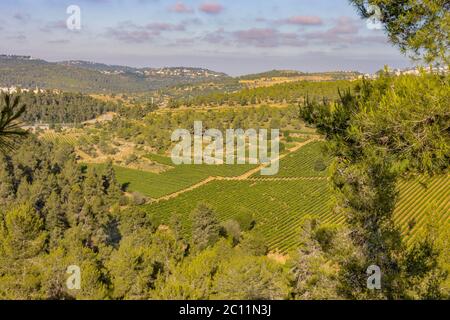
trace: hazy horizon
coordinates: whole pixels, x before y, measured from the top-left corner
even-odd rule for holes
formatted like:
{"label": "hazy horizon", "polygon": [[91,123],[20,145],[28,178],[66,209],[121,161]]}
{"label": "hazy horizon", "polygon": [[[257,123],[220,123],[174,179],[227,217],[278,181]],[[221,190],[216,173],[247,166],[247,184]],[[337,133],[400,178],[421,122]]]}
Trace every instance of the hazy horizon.
{"label": "hazy horizon", "polygon": [[[171,1],[153,0],[89,0],[67,1],[42,0],[38,1],[23,0],[15,1],[8,0],[0,2],[0,10],[10,13],[0,19],[0,51],[7,54],[30,55],[48,61],[81,60],[135,67],[157,67],[172,66],[201,67],[235,76],[277,69],[289,69],[310,72],[342,70],[347,71],[375,72],[387,64],[396,69],[411,66],[410,60],[388,43],[388,39],[383,30],[369,26],[357,14],[355,10],[347,1],[297,0],[266,1],[262,3],[252,0],[242,2],[198,0]],[[69,5],[77,5],[81,11],[81,30],[68,30],[66,22],[70,15],[66,12]]]}
{"label": "hazy horizon", "polygon": [[[354,69],[338,69],[326,68],[318,70],[310,69],[310,70],[291,68],[273,68],[261,69],[254,72],[234,74],[230,73],[225,70],[220,70],[200,65],[156,65],[158,66],[150,65],[135,65],[116,63],[112,63],[94,60],[73,58],[74,59],[61,59],[53,60],[31,55],[30,54],[9,52],[8,53],[0,52],[0,55],[25,56],[29,56],[33,59],[38,60],[43,60],[47,62],[54,63],[59,63],[71,61],[81,61],[89,63],[93,63],[102,64],[110,66],[125,67],[129,67],[138,69],[145,68],[152,68],[156,69],[161,68],[200,68],[207,69],[212,71],[224,73],[228,75],[233,77],[237,77],[245,75],[262,73],[271,71],[275,70],[282,71],[295,71],[309,73],[334,72],[339,72],[343,71],[364,73],[368,72],[372,73],[382,69],[384,65],[380,65],[380,67],[375,69],[372,71],[365,71]],[[403,68],[413,66],[410,64],[406,64],[397,68]],[[396,68],[395,66],[389,65],[391,67]]]}

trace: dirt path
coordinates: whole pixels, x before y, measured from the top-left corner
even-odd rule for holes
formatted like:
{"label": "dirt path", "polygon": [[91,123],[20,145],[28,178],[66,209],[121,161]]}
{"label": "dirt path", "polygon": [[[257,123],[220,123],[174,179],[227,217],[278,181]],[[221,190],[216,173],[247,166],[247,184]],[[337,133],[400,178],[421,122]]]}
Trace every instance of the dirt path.
{"label": "dirt path", "polygon": [[314,138],[301,143],[300,143],[294,147],[288,150],[289,152],[286,153],[281,155],[275,159],[273,160],[268,164],[263,164],[254,169],[251,170],[240,176],[236,177],[226,177],[225,180],[235,180],[240,181],[249,179],[252,176],[263,169],[270,166],[270,165],[276,161],[280,161],[288,155],[292,153],[297,151],[308,144],[319,140],[316,138]]}
{"label": "dirt path", "polygon": [[[265,177],[251,179],[249,178],[270,164],[263,164],[247,172],[240,176],[232,177],[217,177],[211,176],[204,180],[200,182],[189,187],[171,194],[153,200],[153,202],[158,202],[172,199],[177,197],[182,194],[199,188],[213,181],[243,181],[247,180],[258,181],[282,181],[319,180],[323,180],[327,178],[319,177],[296,177],[288,178],[290,177],[275,178]],[[271,164],[276,161],[280,161],[288,155],[299,150],[301,148],[312,142],[321,140],[317,136],[307,141],[300,143],[294,147],[288,150],[290,151],[280,156],[276,159],[272,160]]]}
{"label": "dirt path", "polygon": [[196,189],[211,182],[218,179],[216,178],[218,177],[208,177],[208,178],[202,181],[187,188],[160,198],[154,200],[154,202],[158,202],[175,198],[182,194]]}
{"label": "dirt path", "polygon": [[263,178],[251,178],[246,180],[250,181],[254,181],[256,182],[260,181],[264,182],[269,181],[309,181],[326,180],[329,178],[325,177],[287,177],[271,178],[267,178],[261,177]]}

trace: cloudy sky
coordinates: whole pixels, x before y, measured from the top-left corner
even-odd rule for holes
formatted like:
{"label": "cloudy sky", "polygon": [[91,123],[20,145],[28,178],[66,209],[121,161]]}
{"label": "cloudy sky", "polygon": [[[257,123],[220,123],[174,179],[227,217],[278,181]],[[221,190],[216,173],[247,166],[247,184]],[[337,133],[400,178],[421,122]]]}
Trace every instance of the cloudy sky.
{"label": "cloudy sky", "polygon": [[[274,69],[295,69],[304,71],[355,70],[372,73],[387,64],[394,67],[407,67],[410,61],[387,42],[387,37],[382,30],[370,27],[358,17],[354,8],[345,0],[127,0],[0,0],[0,53],[30,55],[52,61],[63,60],[86,60],[114,64],[155,67],[168,66],[192,66],[205,67],[235,75]],[[67,25],[67,8],[71,5],[77,5],[81,10],[81,30],[68,30]]]}

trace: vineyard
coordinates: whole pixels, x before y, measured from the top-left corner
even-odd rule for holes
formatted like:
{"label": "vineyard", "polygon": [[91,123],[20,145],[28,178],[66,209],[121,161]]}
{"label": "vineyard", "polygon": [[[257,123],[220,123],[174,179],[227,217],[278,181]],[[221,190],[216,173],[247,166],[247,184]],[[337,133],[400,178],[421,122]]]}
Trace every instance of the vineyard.
{"label": "vineyard", "polygon": [[[299,230],[302,218],[308,215],[318,217],[323,223],[342,224],[345,220],[343,216],[337,216],[332,213],[331,206],[331,193],[325,180],[263,181],[249,180],[245,181],[215,181],[194,190],[181,195],[174,199],[152,204],[146,206],[146,210],[161,223],[169,223],[170,219],[173,214],[183,217],[182,222],[184,233],[189,236],[191,223],[190,214],[201,201],[214,208],[221,222],[234,218],[242,214],[252,214],[256,222],[255,229],[265,236],[268,245],[271,250],[286,253],[299,245]],[[430,214],[442,224],[449,223],[449,209],[450,192],[448,188],[449,176],[444,176],[403,182],[399,184],[400,201],[395,212],[395,220],[409,241],[420,235],[426,226]]]}
{"label": "vineyard", "polygon": [[76,146],[78,141],[80,137],[80,135],[75,133],[57,133],[54,131],[48,130],[50,131],[47,131],[41,135],[41,138],[46,141],[51,142],[58,144],[64,143],[72,146]]}
{"label": "vineyard", "polygon": [[233,177],[241,175],[255,167],[254,165],[185,165],[173,166],[171,159],[167,157],[156,155],[148,155],[147,157],[151,160],[171,167],[166,171],[162,173],[155,173],[130,169],[119,166],[115,167],[117,176],[120,182],[129,184],[128,191],[137,191],[151,198],[158,198],[180,191],[198,183],[212,176],[217,177]]}
{"label": "vineyard", "polygon": [[172,214],[176,214],[184,218],[182,222],[186,235],[189,236],[190,224],[190,214],[200,202],[206,203],[216,210],[219,219],[223,222],[243,214],[252,214],[256,222],[256,230],[266,237],[267,243],[272,250],[277,249],[284,252],[298,245],[298,233],[302,217],[309,215],[319,216],[325,222],[341,222],[342,218],[333,216],[329,207],[330,195],[326,181],[273,181],[269,182],[248,180],[246,181],[215,181],[195,190],[181,195],[175,199],[148,205],[146,210],[161,223],[168,223]]}
{"label": "vineyard", "polygon": [[[323,149],[325,143],[318,141],[310,143],[296,151],[288,155],[280,161],[280,169],[276,177],[325,177],[327,173],[327,168],[331,161],[324,153]],[[256,173],[253,177],[260,177],[260,173]]]}
{"label": "vineyard", "polygon": [[[323,141],[314,141],[283,158],[280,164],[280,171],[277,176],[264,178],[257,173],[245,180],[215,180],[180,194],[172,199],[164,200],[146,205],[146,209],[160,224],[168,224],[174,214],[183,218],[181,222],[185,236],[189,237],[191,223],[190,214],[201,201],[211,206],[216,212],[220,221],[225,222],[243,215],[252,215],[256,222],[255,230],[264,236],[271,251],[286,253],[299,245],[299,230],[304,216],[314,216],[324,223],[341,224],[345,223],[345,218],[334,214],[331,209],[332,195],[326,178],[327,168],[331,161],[323,152]],[[399,182],[399,202],[394,214],[395,220],[409,243],[420,236],[426,228],[431,216],[439,224],[443,225],[449,222],[449,208],[450,192],[448,188],[449,176],[423,178]],[[129,191],[138,191],[152,198],[159,198],[175,193],[199,183],[210,177],[238,177],[255,167],[250,165],[231,165],[227,166],[189,165],[173,166],[170,158],[160,155],[146,155],[149,160],[168,166],[169,170],[159,174],[116,167],[118,181],[130,183]]]}
{"label": "vineyard", "polygon": [[399,186],[400,194],[399,203],[395,212],[395,217],[404,235],[409,236],[407,241],[411,241],[422,235],[420,231],[424,231],[430,221],[430,216],[436,224],[444,227],[450,223],[450,199],[449,176],[441,176],[443,177],[423,178],[411,181],[402,181]]}

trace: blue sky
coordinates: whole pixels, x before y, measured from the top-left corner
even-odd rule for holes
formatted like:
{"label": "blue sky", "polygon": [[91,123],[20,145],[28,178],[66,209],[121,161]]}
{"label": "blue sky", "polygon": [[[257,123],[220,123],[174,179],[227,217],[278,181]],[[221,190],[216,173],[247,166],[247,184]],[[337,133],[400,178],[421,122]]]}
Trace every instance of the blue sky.
{"label": "blue sky", "polygon": [[[353,70],[373,72],[388,64],[394,67],[406,67],[411,62],[387,42],[387,37],[383,31],[367,27],[366,22],[361,20],[346,0],[179,0],[1,0],[0,5],[0,53],[30,55],[52,61],[63,60],[86,60],[114,64],[155,67],[170,66],[192,66],[205,67],[235,75],[275,69],[294,69],[304,71]],[[81,31],[71,31],[65,25],[69,16],[66,12],[68,5],[78,5],[81,10]]]}

